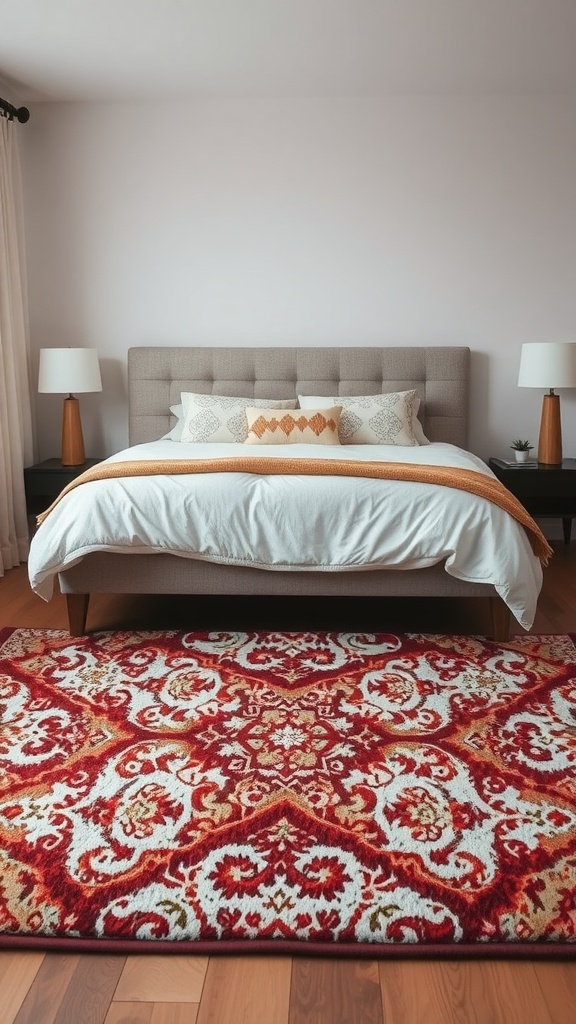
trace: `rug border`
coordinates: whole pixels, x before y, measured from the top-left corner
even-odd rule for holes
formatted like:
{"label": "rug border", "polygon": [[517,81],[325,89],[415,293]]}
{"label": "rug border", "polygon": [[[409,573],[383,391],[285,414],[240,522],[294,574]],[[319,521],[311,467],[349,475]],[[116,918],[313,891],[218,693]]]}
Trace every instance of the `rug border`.
{"label": "rug border", "polygon": [[466,959],[550,960],[576,960],[576,941],[569,942],[443,943],[349,943],[310,942],[294,940],[245,939],[220,941],[111,939],[8,935],[0,933],[0,950],[33,950],[46,952],[97,953],[128,955],[164,954],[173,955],[192,954],[215,956],[265,954],[314,958],[378,960],[383,959],[426,959],[443,960]]}

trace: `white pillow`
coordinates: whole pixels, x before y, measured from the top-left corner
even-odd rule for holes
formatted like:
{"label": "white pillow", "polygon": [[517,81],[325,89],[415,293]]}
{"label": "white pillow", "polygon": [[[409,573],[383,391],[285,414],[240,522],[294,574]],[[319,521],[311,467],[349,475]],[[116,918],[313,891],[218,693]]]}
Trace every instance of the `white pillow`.
{"label": "white pillow", "polygon": [[245,444],[276,445],[298,444],[331,445],[340,445],[338,430],[341,406],[334,406],[321,409],[295,410],[264,410],[252,407],[246,409],[248,432]]}
{"label": "white pillow", "polygon": [[342,444],[389,444],[401,446],[429,445],[417,416],[420,400],[415,390],[403,392],[362,396],[298,396],[298,401],[301,408],[324,408],[337,404],[342,406],[339,429],[340,440]]}
{"label": "white pillow", "polygon": [[181,396],[184,414],[184,421],[181,440],[187,442],[244,443],[248,434],[248,424],[246,416],[246,407],[270,409],[296,409],[297,399],[283,400],[274,400],[223,396],[182,392]]}
{"label": "white pillow", "polygon": [[180,441],[181,439],[184,424],[183,411],[183,407],[181,403],[170,407],[170,411],[177,419],[177,423],[160,439],[169,439],[175,441]]}

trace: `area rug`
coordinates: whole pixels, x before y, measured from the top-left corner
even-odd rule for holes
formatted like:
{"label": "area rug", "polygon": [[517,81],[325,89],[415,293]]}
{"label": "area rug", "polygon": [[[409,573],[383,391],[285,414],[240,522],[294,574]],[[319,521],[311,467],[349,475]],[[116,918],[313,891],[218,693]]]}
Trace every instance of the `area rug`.
{"label": "area rug", "polygon": [[75,639],[60,631],[0,629],[0,945],[165,952],[294,952],[363,956],[563,956],[576,952],[576,649],[573,636],[524,636],[500,645],[478,637],[310,632],[103,632]]}

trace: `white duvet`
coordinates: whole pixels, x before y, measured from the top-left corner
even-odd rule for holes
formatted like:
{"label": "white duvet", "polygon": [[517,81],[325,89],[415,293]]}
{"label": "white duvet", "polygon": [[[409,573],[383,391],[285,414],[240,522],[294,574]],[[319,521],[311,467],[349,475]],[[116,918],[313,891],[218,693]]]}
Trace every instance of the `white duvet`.
{"label": "white duvet", "polygon": [[[512,517],[491,502],[459,490],[434,485],[353,477],[292,475],[258,475],[242,472],[122,478],[95,481],[78,487],[61,500],[39,528],[31,542],[28,573],[33,590],[47,601],[52,595],[56,573],[79,562],[88,552],[105,551],[122,553],[167,552],[181,557],[274,570],[329,572],[389,568],[409,570],[443,562],[447,572],[458,579],[492,584],[524,628],[532,627],[543,573],[523,528]],[[412,462],[472,469],[491,476],[489,468],[472,454],[448,444],[407,447],[363,445],[330,447],[310,445],[248,446],[233,444],[189,444],[163,440],[129,448],[111,457],[107,462],[148,459],[211,459],[223,457],[328,458],[374,461]]]}

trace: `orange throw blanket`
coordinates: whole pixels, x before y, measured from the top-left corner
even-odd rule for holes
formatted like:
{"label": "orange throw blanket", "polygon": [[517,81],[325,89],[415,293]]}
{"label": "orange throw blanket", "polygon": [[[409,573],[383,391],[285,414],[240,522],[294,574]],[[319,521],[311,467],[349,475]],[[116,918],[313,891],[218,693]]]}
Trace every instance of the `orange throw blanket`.
{"label": "orange throw blanket", "polygon": [[122,477],[208,473],[233,473],[347,476],[429,483],[467,491],[492,502],[510,514],[526,529],[533,550],[544,566],[548,563],[553,551],[536,523],[519,501],[500,481],[476,471],[432,465],[416,465],[408,463],[376,462],[336,459],[308,459],[241,456],[237,458],[220,458],[201,460],[138,460],[122,462],[102,463],[87,470],[66,486],[47,510],[37,517],[37,523],[41,523],[64,496],[76,487],[91,481]]}

